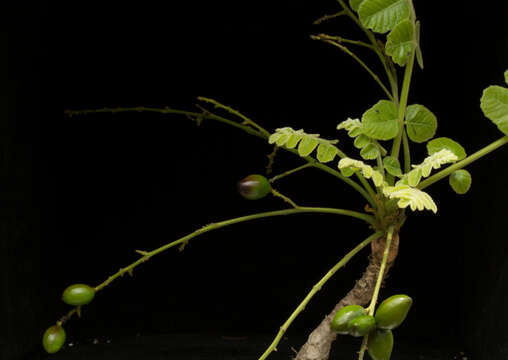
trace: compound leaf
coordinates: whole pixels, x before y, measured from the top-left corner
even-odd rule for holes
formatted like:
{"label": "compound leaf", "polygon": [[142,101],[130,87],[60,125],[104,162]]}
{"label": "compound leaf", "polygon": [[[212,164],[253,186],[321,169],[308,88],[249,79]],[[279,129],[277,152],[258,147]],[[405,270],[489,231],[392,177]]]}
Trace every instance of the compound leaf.
{"label": "compound leaf", "polygon": [[444,137],[440,137],[432,140],[427,143],[428,155],[432,155],[444,149],[446,149],[450,151],[456,155],[458,159],[456,160],[462,160],[467,156],[464,148],[458,143],[449,138]]}
{"label": "compound leaf", "polygon": [[394,62],[401,66],[405,66],[411,53],[416,46],[413,21],[406,19],[396,25],[388,35],[386,45],[386,53],[391,56]]}
{"label": "compound leaf", "polygon": [[320,138],[318,134],[307,134],[302,129],[298,130],[295,130],[290,127],[277,128],[275,132],[269,136],[269,144],[276,144],[279,146],[284,146],[287,148],[292,149],[297,147],[298,154],[303,157],[308,156],[317,148],[317,159],[321,162],[327,162],[332,161],[339,152],[339,149],[332,144],[337,143],[337,140],[328,140]]}
{"label": "compound leaf", "polygon": [[370,143],[368,144],[362,148],[360,152],[361,157],[366,160],[372,160],[377,158],[380,153],[378,148],[374,143]]}
{"label": "compound leaf", "polygon": [[375,170],[369,165],[366,164],[361,161],[348,158],[344,158],[339,161],[338,168],[343,172],[348,168],[354,171],[361,171],[362,175],[367,179],[372,179],[376,187],[380,187],[384,185],[384,181],[383,176],[379,171]]}
{"label": "compound leaf", "polygon": [[385,33],[392,29],[403,20],[409,18],[410,12],[409,0],[364,0],[360,5],[358,11],[360,20],[364,26],[378,33]]}
{"label": "compound leaf", "polygon": [[388,186],[383,188],[384,195],[392,199],[395,198],[400,200],[396,204],[401,208],[405,208],[409,206],[413,211],[418,210],[422,210],[427,209],[433,211],[435,214],[437,211],[437,206],[431,197],[426,193],[418,189],[409,186],[404,184],[399,184],[395,186]]}
{"label": "compound leaf", "polygon": [[468,192],[471,186],[472,181],[472,177],[468,171],[464,169],[460,169],[452,173],[449,177],[449,183],[453,190],[458,194],[464,194]]}
{"label": "compound leaf", "polygon": [[413,187],[417,186],[420,181],[422,177],[428,177],[433,169],[437,169],[441,167],[441,165],[453,162],[458,160],[458,156],[451,151],[447,149],[443,149],[437,152],[436,152],[424,159],[422,163],[418,165],[414,165],[412,170],[406,174],[407,176],[408,185]]}
{"label": "compound leaf", "polygon": [[494,85],[495,86],[490,86],[484,90],[481,100],[481,108],[485,116],[497,125],[500,131],[507,135],[508,135],[508,89],[500,86]]}
{"label": "compound leaf", "polygon": [[364,113],[362,117],[362,132],[373,139],[382,140],[389,140],[395,138],[399,131],[399,125],[397,119],[397,108],[393,102],[386,100],[381,100]]}
{"label": "compound leaf", "polygon": [[429,140],[434,137],[437,127],[437,117],[428,109],[422,105],[415,104],[407,107],[406,112],[406,125],[408,138],[417,143],[421,143]]}

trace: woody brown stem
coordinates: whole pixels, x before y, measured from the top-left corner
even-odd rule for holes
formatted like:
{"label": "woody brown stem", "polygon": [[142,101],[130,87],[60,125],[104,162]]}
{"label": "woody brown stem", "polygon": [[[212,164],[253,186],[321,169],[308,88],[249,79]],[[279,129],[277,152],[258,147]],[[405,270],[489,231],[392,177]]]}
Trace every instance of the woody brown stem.
{"label": "woody brown stem", "polygon": [[[305,344],[301,347],[294,360],[328,360],[331,346],[336,337],[336,333],[331,330],[330,324],[337,311],[345,306],[354,304],[364,306],[369,303],[373,295],[379,271],[381,266],[385,244],[385,238],[381,238],[371,243],[371,254],[369,257],[369,263],[362,277],[358,280],[353,288],[334,308],[322,321],[318,326],[309,336]],[[385,279],[398,254],[399,242],[399,235],[394,233],[383,279]]]}

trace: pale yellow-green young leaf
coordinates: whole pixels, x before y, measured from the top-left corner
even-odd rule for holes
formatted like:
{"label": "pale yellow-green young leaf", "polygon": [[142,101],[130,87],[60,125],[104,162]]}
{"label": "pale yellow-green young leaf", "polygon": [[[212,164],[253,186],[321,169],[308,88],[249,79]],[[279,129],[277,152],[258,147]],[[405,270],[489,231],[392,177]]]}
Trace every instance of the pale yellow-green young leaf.
{"label": "pale yellow-green young leaf", "polygon": [[411,210],[425,210],[425,209],[433,211],[435,214],[437,211],[437,206],[431,197],[426,193],[418,189],[409,186],[404,184],[400,184],[395,186],[387,186],[383,188],[384,195],[392,199],[399,199],[397,205],[401,208],[405,208],[409,206]]}
{"label": "pale yellow-green young leaf", "polygon": [[338,150],[336,147],[330,144],[326,143],[322,143],[318,145],[317,154],[317,158],[321,163],[325,163],[333,160],[337,154]]}
{"label": "pale yellow-green young leaf", "polygon": [[407,173],[407,180],[409,185],[413,187],[418,185],[422,177],[428,177],[433,169],[438,169],[445,164],[454,162],[458,160],[458,157],[454,153],[447,149],[443,149],[431,155],[426,158],[421,164],[417,165],[412,165],[413,169]]}
{"label": "pale yellow-green young leaf", "polygon": [[408,59],[416,45],[413,21],[406,19],[396,25],[388,35],[385,47],[387,55],[391,56],[394,62],[401,66],[405,66],[408,60]]}
{"label": "pale yellow-green young leaf", "polygon": [[458,160],[464,159],[467,155],[465,150],[460,144],[453,140],[449,138],[443,137],[439,137],[441,138],[436,138],[428,142],[426,146],[428,151],[428,155],[432,155],[444,149],[448,150],[455,154],[458,158]]}
{"label": "pale yellow-green young leaf", "polygon": [[318,139],[313,137],[307,136],[309,137],[303,137],[298,146],[298,154],[303,157],[310,155],[315,148],[317,147],[318,143]]}
{"label": "pale yellow-green young leaf", "polygon": [[481,100],[481,108],[485,116],[500,128],[498,129],[506,135],[508,135],[508,90],[507,88],[495,85],[496,86],[490,86],[484,90]]}
{"label": "pale yellow-green young leaf", "polygon": [[378,33],[385,33],[392,29],[403,20],[409,18],[410,14],[410,6],[408,0],[364,0],[360,5],[358,11],[360,20],[364,26]]}
{"label": "pale yellow-green young leaf", "polygon": [[380,187],[384,185],[384,180],[382,174],[376,170],[374,170],[371,166],[366,164],[361,161],[348,158],[344,158],[339,161],[338,167],[341,171],[344,169],[349,168],[353,170],[361,171],[362,175],[367,179],[372,179],[372,180],[376,187]]}
{"label": "pale yellow-green young leaf", "polygon": [[361,157],[366,160],[372,160],[377,158],[379,154],[379,150],[375,144],[371,143],[369,143],[365,147],[364,146],[360,152]]}
{"label": "pale yellow-green young leaf", "polygon": [[348,118],[347,120],[343,121],[337,126],[337,130],[339,130],[344,129],[348,131],[348,135],[351,137],[355,137],[360,135],[361,133],[361,127],[362,125],[359,119],[354,119]]}
{"label": "pale yellow-green young leaf", "polygon": [[371,143],[371,140],[366,135],[362,134],[360,134],[354,141],[354,146],[359,149],[361,149]]}
{"label": "pale yellow-green young leaf", "polygon": [[449,183],[453,190],[458,194],[464,194],[468,192],[471,186],[472,181],[472,177],[468,171],[464,169],[460,169],[452,173],[449,177]]}
{"label": "pale yellow-green young leaf", "polygon": [[296,147],[297,143],[303,138],[304,134],[302,130],[297,130],[299,131],[294,132],[289,136],[285,145],[286,147],[291,149]]}

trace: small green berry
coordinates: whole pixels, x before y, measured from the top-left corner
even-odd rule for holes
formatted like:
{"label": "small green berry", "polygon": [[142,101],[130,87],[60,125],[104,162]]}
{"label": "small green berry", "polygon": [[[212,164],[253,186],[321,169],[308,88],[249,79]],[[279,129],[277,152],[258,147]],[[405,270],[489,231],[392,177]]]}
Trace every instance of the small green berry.
{"label": "small green berry", "polygon": [[371,332],[376,326],[376,322],[374,317],[370,315],[362,315],[350,321],[347,325],[347,329],[349,334],[355,337],[362,337]]}
{"label": "small green berry", "polygon": [[376,323],[378,328],[390,330],[397,328],[405,319],[412,305],[413,300],[409,296],[405,295],[393,295],[382,302],[379,306],[376,312],[375,317]]}
{"label": "small green berry", "polygon": [[264,197],[271,192],[271,186],[269,182],[266,177],[257,174],[253,174],[248,176],[242,180],[238,184],[238,190],[241,195],[245,198],[249,200],[255,200],[260,199]]}
{"label": "small green berry", "polygon": [[373,360],[390,360],[391,355],[393,348],[394,341],[393,336],[391,330],[387,330],[377,329],[369,335],[367,346],[368,353]]}
{"label": "small green berry", "polygon": [[362,306],[358,305],[349,305],[340,309],[336,314],[332,320],[331,325],[332,330],[340,334],[344,335],[349,334],[349,330],[347,328],[349,322],[354,319],[358,317],[366,314],[365,310]]}
{"label": "small green berry", "polygon": [[59,351],[64,344],[66,339],[66,335],[65,331],[60,325],[55,325],[50,327],[44,332],[42,342],[43,347],[47,353],[53,354]]}
{"label": "small green berry", "polygon": [[85,305],[91,302],[95,295],[95,289],[85,284],[74,284],[65,289],[62,296],[62,300],[67,304],[77,306],[81,305]]}

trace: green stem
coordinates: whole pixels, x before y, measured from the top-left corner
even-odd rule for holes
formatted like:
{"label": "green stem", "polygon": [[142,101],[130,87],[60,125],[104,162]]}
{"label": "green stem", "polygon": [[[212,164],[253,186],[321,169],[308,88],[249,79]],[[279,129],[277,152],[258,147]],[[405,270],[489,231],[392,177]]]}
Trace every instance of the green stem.
{"label": "green stem", "polygon": [[401,93],[399,106],[398,111],[398,116],[399,132],[397,136],[394,140],[392,148],[391,156],[397,158],[399,157],[400,147],[403,132],[404,128],[404,121],[408,98],[411,81],[415,55],[415,49],[413,49],[407,63],[405,71]]}
{"label": "green stem", "polygon": [[[388,230],[386,239],[385,248],[383,254],[382,262],[380,268],[373,295],[369,307],[367,308],[369,316],[373,316],[375,308],[378,298],[380,289],[384,275],[385,270],[389,252],[393,235],[394,229],[393,224]],[[364,337],[359,353],[359,360],[363,359],[365,351],[367,348],[368,338],[368,334]]]}
{"label": "green stem", "polygon": [[255,128],[260,132],[264,134],[267,138],[271,134],[252,120],[247,117],[238,111],[230,107],[220,103],[216,100],[204,97],[198,97],[197,99],[201,101],[209,103],[213,105],[217,108],[219,108],[225,110],[234,115],[240,117],[243,121],[244,119],[244,123],[250,125]]}
{"label": "green stem", "polygon": [[340,12],[333,14],[329,15],[325,15],[321,17],[313,22],[314,25],[318,25],[326,21],[345,15],[345,13],[344,11],[340,11]]}
{"label": "green stem", "polygon": [[357,40],[353,40],[341,37],[342,36],[336,36],[325,34],[319,34],[314,36],[317,38],[315,39],[320,40],[327,40],[334,41],[338,43],[347,43],[363,47],[365,47],[371,50],[375,51],[373,45]]}
{"label": "green stem", "polygon": [[267,358],[273,350],[277,350],[275,349],[283,335],[294,320],[301,313],[312,298],[333,275],[342,267],[355,255],[366,246],[382,235],[382,231],[378,231],[359,244],[339,261],[336,265],[333,266],[319,282],[315,284],[311,290],[304,299],[280,328],[280,330],[271,344],[258,360],[263,360]]}
{"label": "green stem", "polygon": [[308,163],[301,166],[290,170],[275,176],[269,179],[269,182],[272,183],[282,178],[290,175],[301,170],[312,166],[312,164],[310,163]]}
{"label": "green stem", "polygon": [[460,169],[468,165],[486,155],[504,145],[508,143],[508,136],[504,136],[478,151],[464,159],[442,170],[430,177],[420,183],[416,188],[423,189],[446,177],[455,171]]}
{"label": "green stem", "polygon": [[392,96],[388,97],[396,104],[398,104],[398,86],[397,81],[396,74],[391,71],[384,55],[384,50],[380,46],[376,39],[375,35],[369,29],[365,28],[359,19],[351,10],[346,4],[343,0],[337,0],[342,7],[348,17],[352,19],[365,34],[370,41],[384,68],[386,74],[389,80],[392,91]]}
{"label": "green stem", "polygon": [[353,52],[343,45],[335,41],[323,39],[318,36],[311,35],[311,38],[315,40],[320,40],[326,43],[328,43],[336,47],[337,47],[350,56],[360,64],[372,77],[378,84],[382,89],[390,100],[394,101],[393,97],[389,90],[385,86],[380,79],[378,75],[371,70],[368,65],[364,62],[356,55]]}
{"label": "green stem", "polygon": [[271,191],[273,195],[280,198],[292,206],[292,207],[297,208],[298,208],[298,205],[292,200],[288,197],[280,193],[276,190],[272,188]]}
{"label": "green stem", "polygon": [[[218,121],[242,130],[250,134],[266,140],[269,136],[268,131],[261,132],[249,126],[241,124],[206,111],[204,112],[195,112],[172,109],[168,107],[164,108],[136,107],[129,107],[127,108],[107,108],[99,109],[77,110],[66,110],[65,112],[68,116],[89,114],[96,113],[110,113],[133,112],[151,112],[165,114],[174,114],[187,116],[195,120],[202,119],[208,119]],[[314,167],[324,171],[338,178],[354,188],[375,208],[374,198],[371,198],[372,193],[367,187],[367,191],[355,182],[348,178],[343,176],[337,171],[326,165],[317,162],[310,157],[303,158]],[[283,148],[283,149],[299,156],[298,151],[294,149]],[[346,156],[343,152],[339,150],[338,154],[342,157]],[[368,185],[364,178],[363,185]]]}
{"label": "green stem", "polygon": [[404,128],[403,130],[402,137],[403,144],[404,164],[404,173],[408,173],[411,169],[411,162],[410,149],[408,137],[406,132]]}
{"label": "green stem", "polygon": [[257,219],[264,218],[302,213],[325,213],[348,216],[363,220],[372,225],[375,223],[375,218],[370,215],[349,210],[332,208],[310,207],[296,207],[298,208],[266,212],[248,215],[210,224],[199,229],[179,239],[151,251],[136,251],[143,256],[123,269],[122,267],[118,272],[111,276],[105,281],[94,288],[98,292],[117,278],[122,276],[126,273],[132,274],[133,269],[137,266],[147,261],[152,257],[168,249],[178,245],[185,246],[191,239],[207,232],[227,226]]}

